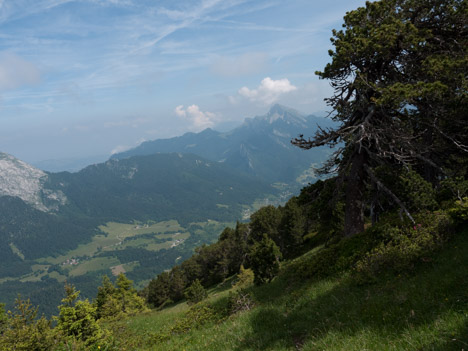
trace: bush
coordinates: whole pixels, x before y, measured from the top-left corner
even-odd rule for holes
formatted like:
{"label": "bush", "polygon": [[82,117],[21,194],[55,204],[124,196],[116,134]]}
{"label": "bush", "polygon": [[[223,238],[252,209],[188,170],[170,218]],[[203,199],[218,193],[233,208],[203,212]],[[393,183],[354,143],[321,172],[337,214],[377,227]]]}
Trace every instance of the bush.
{"label": "bush", "polygon": [[202,304],[197,304],[199,305],[192,306],[186,313],[184,317],[177,320],[175,324],[170,327],[166,328],[162,331],[153,334],[150,340],[150,344],[156,343],[160,343],[165,342],[170,339],[172,335],[177,334],[183,334],[188,332],[193,329],[198,328],[203,325],[211,321],[216,321],[221,319],[221,316],[218,315],[213,308]]}
{"label": "bush", "polygon": [[239,274],[237,274],[237,278],[233,287],[236,291],[237,290],[245,288],[249,286],[253,283],[254,279],[254,272],[250,269],[245,269],[243,265],[241,265],[240,268]]}
{"label": "bush", "polygon": [[449,209],[449,213],[457,225],[458,224],[462,224],[468,222],[468,197],[464,197],[463,199],[455,201],[454,206]]}
{"label": "bush", "polygon": [[186,289],[185,294],[188,304],[195,304],[203,300],[207,297],[207,293],[206,291],[198,279],[196,279],[189,288]]}
{"label": "bush", "polygon": [[249,293],[244,290],[237,290],[234,292],[230,292],[228,300],[228,310],[229,314],[234,314],[238,312],[251,310],[255,305],[254,301]]}
{"label": "bush", "polygon": [[8,318],[2,313],[3,306],[0,307],[1,321],[2,325],[0,330],[1,334],[0,341],[0,350],[15,350],[32,351],[51,350],[53,343],[53,337],[50,326],[50,322],[43,317],[36,319],[37,315],[37,308],[33,308],[29,300],[23,301],[17,297],[15,304],[15,312],[8,311]]}
{"label": "bush", "polygon": [[67,284],[65,287],[66,297],[62,301],[62,305],[59,306],[59,315],[56,319],[57,323],[56,332],[65,339],[71,341],[83,342],[86,346],[90,346],[98,342],[105,337],[104,333],[100,326],[96,321],[96,308],[87,300],[78,300],[79,295],[79,291],[75,290],[75,287]]}
{"label": "bush", "polygon": [[391,271],[400,272],[412,269],[415,263],[419,261],[426,261],[430,260],[430,255],[436,250],[441,247],[448,238],[450,233],[450,222],[449,217],[444,213],[437,212],[416,216],[415,215],[416,225],[402,225],[398,226],[392,225],[388,222],[377,226],[373,231],[379,234],[381,238],[378,245],[364,255],[355,265],[355,272],[359,281],[368,281],[375,280],[378,274],[384,271]]}

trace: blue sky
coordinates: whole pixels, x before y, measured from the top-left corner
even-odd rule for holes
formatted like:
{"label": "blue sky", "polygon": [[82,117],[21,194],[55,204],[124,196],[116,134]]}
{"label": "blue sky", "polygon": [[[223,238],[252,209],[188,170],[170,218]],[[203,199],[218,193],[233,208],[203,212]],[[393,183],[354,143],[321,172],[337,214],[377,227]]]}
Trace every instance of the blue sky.
{"label": "blue sky", "polygon": [[329,59],[331,28],[340,28],[345,12],[364,5],[364,0],[280,0],[48,0],[0,0],[0,150],[29,162],[51,159],[106,155],[135,146],[143,141],[180,135],[188,131],[199,131],[205,128],[227,129],[239,123],[245,118],[266,113],[270,105],[278,102],[308,114],[327,110],[322,99],[332,93],[327,82],[318,80],[314,72],[323,68]]}

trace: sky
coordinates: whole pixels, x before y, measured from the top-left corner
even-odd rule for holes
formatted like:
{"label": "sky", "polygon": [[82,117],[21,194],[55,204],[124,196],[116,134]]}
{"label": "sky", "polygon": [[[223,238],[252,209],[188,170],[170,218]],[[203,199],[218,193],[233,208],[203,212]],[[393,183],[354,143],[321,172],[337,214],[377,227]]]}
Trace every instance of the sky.
{"label": "sky", "polygon": [[272,104],[279,103],[307,114],[325,115],[327,107],[323,99],[332,94],[329,82],[317,79],[315,71],[323,69],[329,60],[331,29],[341,27],[345,13],[365,4],[365,0],[186,0],[0,0],[0,150],[32,163],[43,160],[85,157],[100,155],[106,156],[137,146],[143,141],[176,136],[205,129],[229,130],[248,117],[265,114]]}

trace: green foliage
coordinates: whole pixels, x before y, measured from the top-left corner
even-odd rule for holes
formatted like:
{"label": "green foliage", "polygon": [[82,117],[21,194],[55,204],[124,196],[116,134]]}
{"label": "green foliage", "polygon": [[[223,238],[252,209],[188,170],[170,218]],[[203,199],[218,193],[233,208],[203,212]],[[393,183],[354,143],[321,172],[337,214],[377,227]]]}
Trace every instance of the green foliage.
{"label": "green foliage", "polygon": [[147,302],[153,306],[158,307],[166,303],[170,302],[170,276],[168,272],[163,272],[154,279],[148,284],[148,291]]}
{"label": "green foliage", "polygon": [[303,210],[299,205],[298,197],[292,197],[281,210],[281,219],[278,225],[278,229],[280,240],[280,247],[284,256],[290,257],[297,253],[298,250],[303,242],[306,231],[306,217]]}
{"label": "green foliage", "polygon": [[255,276],[254,279],[255,284],[262,284],[267,282],[271,282],[274,277],[279,273],[279,260],[283,257],[278,247],[273,240],[265,234],[261,240],[253,245],[250,252],[250,263]]}
{"label": "green foliage", "polygon": [[7,326],[8,318],[5,309],[5,305],[4,303],[0,303],[0,335],[2,335]]}
{"label": "green foliage", "polygon": [[281,220],[281,213],[279,209],[271,205],[261,208],[253,214],[251,215],[250,220],[249,226],[251,231],[250,239],[256,241],[262,240],[263,234],[267,234],[271,238],[279,245],[280,240],[278,232],[278,227]]}
{"label": "green foliage", "polygon": [[242,289],[237,289],[229,293],[228,300],[228,308],[229,314],[234,314],[239,312],[248,311],[255,307],[255,303],[250,293]]}
{"label": "green foliage", "polygon": [[87,346],[95,344],[104,337],[104,333],[96,320],[96,308],[87,300],[78,300],[79,293],[74,286],[66,284],[65,289],[66,296],[62,301],[62,305],[59,306],[59,315],[56,319],[57,323],[55,330],[59,335],[63,335],[64,338],[73,341],[83,342]]}
{"label": "green foliage", "polygon": [[207,297],[207,293],[206,291],[198,279],[196,279],[185,292],[185,296],[189,304],[195,304],[202,301],[203,300]]}
{"label": "green foliage", "polygon": [[105,317],[107,313],[104,312],[109,299],[113,296],[115,292],[115,288],[113,284],[107,275],[104,275],[102,279],[102,285],[98,287],[98,292],[94,303],[96,307],[96,312],[97,318]]}
{"label": "green foliage", "polygon": [[108,277],[104,275],[102,282],[102,286],[98,288],[98,293],[95,302],[97,318],[121,318],[126,315],[130,315],[146,310],[145,301],[142,297],[138,296],[137,292],[133,287],[133,282],[126,277],[122,272],[117,278],[116,282],[116,286],[114,286]]}
{"label": "green foliage", "polygon": [[302,207],[306,217],[306,231],[310,233],[317,233],[320,239],[316,244],[329,240],[334,237],[341,236],[343,229],[344,216],[343,190],[336,178],[331,178],[324,181],[319,180],[315,183],[303,188],[298,198],[298,204]]}
{"label": "green foliage", "polygon": [[443,212],[420,214],[416,218],[417,224],[413,225],[403,224],[393,225],[389,222],[382,223],[370,229],[368,234],[379,237],[378,244],[364,255],[355,265],[355,272],[359,281],[364,281],[375,280],[379,274],[386,271],[402,272],[412,270],[416,262],[426,261],[430,261],[433,254],[439,248],[447,241],[450,236],[450,221],[447,215]]}
{"label": "green foliage", "polygon": [[184,296],[184,292],[187,282],[184,272],[180,267],[175,267],[171,270],[170,275],[171,277],[169,289],[169,293],[172,299],[175,301],[181,300]]}
{"label": "green foliage", "polygon": [[344,238],[338,241],[325,246],[319,246],[298,259],[289,263],[280,274],[291,281],[300,281],[304,279],[319,279],[332,276],[350,270],[359,259],[375,245],[376,239],[365,232],[350,237]]}
{"label": "green foliage", "polygon": [[[341,124],[333,129],[319,131],[313,139],[297,138],[292,143],[306,149],[325,145],[340,146],[321,170],[327,173],[337,173],[339,178],[346,187],[346,197],[344,234],[350,236],[365,230],[365,215],[366,205],[371,202],[375,205],[375,198],[383,195],[410,215],[402,199],[408,194],[404,191],[393,192],[383,180],[376,176],[376,170],[383,166],[402,173],[411,167],[427,181],[435,185],[448,176],[460,175],[466,178],[468,127],[466,121],[466,112],[468,108],[468,82],[466,72],[468,52],[467,7],[465,0],[383,0],[368,2],[364,6],[347,13],[341,30],[333,30],[331,59],[322,72],[316,72],[323,79],[329,79],[335,93],[327,101],[333,110],[332,117]],[[432,209],[435,205],[430,187],[411,173],[404,175],[403,187],[420,194],[417,198],[408,197],[408,204],[417,210],[425,208]],[[371,191],[365,191],[366,185]]]}
{"label": "green foliage", "polygon": [[8,319],[0,311],[0,316],[2,319],[2,325],[0,331],[0,350],[5,351],[13,350],[30,351],[43,351],[50,350],[54,342],[52,333],[50,327],[50,322],[43,317],[37,319],[37,308],[32,307],[29,300],[23,301],[19,296],[16,300],[14,312],[8,312]]}
{"label": "green foliage", "polygon": [[183,317],[179,319],[171,326],[165,330],[155,333],[151,337],[150,345],[151,344],[164,342],[168,340],[174,335],[180,334],[184,334],[194,329],[199,328],[208,322],[219,321],[222,317],[211,307],[206,305],[198,304],[193,306],[185,313]]}
{"label": "green foliage", "polygon": [[239,273],[237,275],[235,283],[232,287],[236,290],[240,290],[248,287],[253,283],[254,279],[254,272],[250,269],[245,269],[243,265],[242,266],[241,264]]}
{"label": "green foliage", "polygon": [[436,196],[434,189],[431,183],[427,181],[418,173],[410,169],[407,171],[401,172],[400,179],[401,189],[398,194],[401,194],[401,198],[405,203],[410,211],[414,211],[418,212],[424,210],[432,210],[437,207]]}
{"label": "green foliage", "polygon": [[449,209],[449,213],[456,222],[458,224],[468,223],[468,197],[465,197],[461,199],[456,201],[453,207]]}
{"label": "green foliage", "polygon": [[160,307],[168,303],[180,301],[184,295],[184,290],[189,286],[197,279],[204,283],[202,285],[209,286],[221,282],[230,276],[239,272],[240,266],[244,263],[249,247],[248,248],[249,229],[247,224],[237,223],[235,229],[225,228],[219,238],[218,242],[208,245],[204,245],[197,248],[195,254],[180,265],[175,267],[169,272],[164,272],[159,275],[149,283],[147,291],[147,302],[156,307]]}

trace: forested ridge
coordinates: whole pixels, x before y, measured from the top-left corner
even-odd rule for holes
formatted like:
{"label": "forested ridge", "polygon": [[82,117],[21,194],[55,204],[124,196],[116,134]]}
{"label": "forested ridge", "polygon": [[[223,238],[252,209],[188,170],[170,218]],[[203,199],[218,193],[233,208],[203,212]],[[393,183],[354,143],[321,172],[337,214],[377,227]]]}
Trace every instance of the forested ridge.
{"label": "forested ridge", "polygon": [[391,349],[406,350],[461,350],[468,344],[468,276],[466,272],[468,242],[467,238],[468,212],[468,2],[464,0],[381,0],[345,14],[343,29],[333,31],[331,61],[318,75],[332,83],[334,95],[328,99],[337,128],[320,129],[315,136],[300,135],[291,142],[304,150],[328,144],[337,150],[321,170],[328,178],[305,187],[282,206],[266,206],[252,214],[248,223],[238,222],[234,228],[224,228],[216,243],[199,247],[192,256],[170,270],[160,274],[138,293],[122,273],[115,282],[104,276],[94,301],[81,300],[74,286],[67,284],[55,328],[44,318],[37,319],[33,308],[19,298],[16,310],[7,313],[0,308],[0,349],[39,350],[91,349],[124,350],[140,349],[243,350]]}

